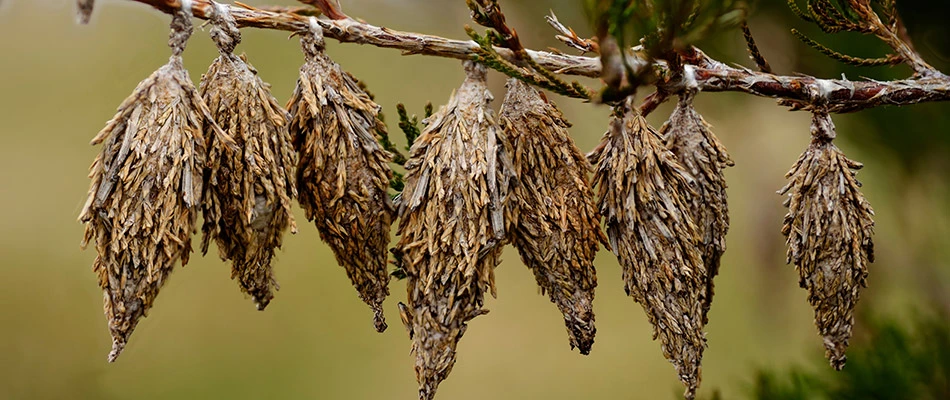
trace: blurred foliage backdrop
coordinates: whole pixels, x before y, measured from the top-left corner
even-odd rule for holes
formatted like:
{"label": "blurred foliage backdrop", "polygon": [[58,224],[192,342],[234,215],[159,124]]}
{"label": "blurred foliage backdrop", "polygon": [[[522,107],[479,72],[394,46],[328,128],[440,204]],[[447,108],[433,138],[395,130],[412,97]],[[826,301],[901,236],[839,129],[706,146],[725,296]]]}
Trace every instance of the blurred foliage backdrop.
{"label": "blurred foliage backdrop", "polygon": [[[79,251],[82,228],[76,219],[87,194],[87,169],[99,149],[87,144],[138,82],[167,60],[167,17],[142,5],[120,0],[100,0],[90,26],[76,25],[71,0],[0,0],[0,190],[0,399],[300,399],[415,399],[416,392],[408,339],[399,322],[396,302],[405,298],[405,282],[394,281],[386,309],[391,328],[382,335],[373,331],[370,310],[363,304],[315,230],[298,211],[299,234],[287,237],[276,267],[281,290],[266,312],[257,312],[229,278],[229,267],[212,254],[176,271],[116,365],[105,363],[110,343],[99,290],[91,266],[95,251]],[[748,393],[756,367],[780,368],[821,357],[822,347],[812,323],[812,313],[793,267],[785,265],[781,199],[774,191],[784,185],[783,175],[808,142],[809,114],[783,111],[771,100],[735,94],[701,94],[697,107],[714,126],[738,165],[727,170],[732,226],[710,317],[702,393],[709,396],[716,387],[727,400]],[[640,306],[624,295],[616,258],[602,250],[596,262],[600,280],[596,302],[598,334],[592,355],[585,357],[569,350],[560,313],[537,290],[530,272],[522,266],[514,249],[508,248],[497,272],[499,299],[487,301],[491,314],[474,321],[461,344],[459,362],[439,393],[442,399],[670,399],[682,392],[672,367],[664,359]],[[909,308],[945,311],[950,307],[950,161],[950,104],[930,104],[912,107],[880,109],[838,117],[839,144],[849,156],[867,164],[859,176],[877,215],[877,260],[857,310],[864,315],[904,315]],[[330,41],[328,54],[369,85],[393,124],[398,101],[420,114],[427,99],[439,106],[462,80],[458,61],[418,56],[403,57],[396,51]],[[768,0],[756,6],[749,24],[776,72],[886,79],[909,76],[907,67],[858,69],[837,64],[798,42],[787,30],[794,26],[835,49],[863,56],[878,56],[883,47],[870,38],[849,35],[827,36],[793,17],[782,1]],[[343,0],[343,11],[381,26],[461,38],[469,13],[462,0]],[[282,102],[290,96],[302,58],[297,41],[282,32],[246,30],[241,48]],[[507,1],[501,2],[526,45],[539,49],[558,45],[542,17],[550,8],[582,35],[590,35],[579,0]],[[901,6],[912,34],[926,58],[945,71],[950,64],[946,4],[921,0]],[[593,149],[606,127],[608,108],[555,97],[573,126],[572,132],[582,151]],[[706,40],[702,47],[716,58],[750,66],[739,31],[731,31]],[[195,33],[184,58],[193,79],[197,81],[217,52],[201,31]],[[497,99],[504,97],[503,78],[496,74],[490,78]],[[670,110],[669,104],[650,116],[658,126]],[[249,2],[294,5],[291,0]]]}

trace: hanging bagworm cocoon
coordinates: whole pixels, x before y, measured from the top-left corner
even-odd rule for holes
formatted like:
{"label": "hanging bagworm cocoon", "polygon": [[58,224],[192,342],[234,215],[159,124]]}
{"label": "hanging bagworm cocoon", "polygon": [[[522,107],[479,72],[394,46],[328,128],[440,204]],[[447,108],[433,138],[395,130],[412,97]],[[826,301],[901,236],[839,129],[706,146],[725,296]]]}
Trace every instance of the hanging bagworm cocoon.
{"label": "hanging bagworm cocoon", "polygon": [[563,314],[572,349],[576,346],[582,354],[589,354],[596,333],[592,303],[597,282],[593,262],[600,243],[606,244],[606,238],[600,228],[587,175],[591,169],[589,162],[577,148],[567,131],[569,124],[554,105],[546,100],[540,92],[517,79],[508,79],[508,90],[500,114],[505,133],[511,142],[519,184],[513,187],[513,197],[508,209],[509,232],[513,244],[518,249],[523,261],[533,272],[542,292],[547,294]]}
{"label": "hanging bagworm cocoon", "polygon": [[288,130],[288,114],[271,94],[268,86],[245,61],[231,53],[240,41],[240,32],[224,5],[216,4],[212,18],[211,35],[218,45],[221,54],[201,79],[200,92],[220,127],[236,142],[236,146],[219,142],[212,134],[208,143],[210,172],[202,206],[204,216],[202,252],[206,253],[213,238],[222,259],[232,261],[232,279],[236,279],[244,292],[252,296],[258,309],[263,310],[273,297],[273,290],[278,287],[271,264],[275,249],[280,247],[284,231],[290,226],[292,231],[296,230],[291,212],[291,203],[297,192],[293,182],[294,152]]}
{"label": "hanging bagworm cocoon", "polygon": [[721,258],[726,248],[725,238],[729,227],[729,221],[726,189],[727,185],[723,173],[723,168],[734,165],[724,147],[703,118],[693,107],[694,92],[681,95],[680,100],[669,119],[661,128],[659,133],[664,139],[666,147],[672,151],[678,161],[694,179],[696,195],[691,197],[688,207],[699,237],[703,263],[707,272],[706,295],[703,307],[703,325],[708,323],[708,313],[712,300],[714,289],[713,280],[718,273]]}
{"label": "hanging bagworm cocoon", "polygon": [[494,295],[494,271],[504,242],[504,208],[507,200],[509,183],[512,176],[506,141],[489,106],[492,97],[486,86],[487,68],[467,60],[464,64],[467,78],[459,89],[439,111],[427,119],[427,126],[414,143],[407,164],[406,185],[399,201],[400,240],[394,251],[397,261],[407,274],[408,306],[400,312],[411,324],[412,350],[416,356],[415,367],[420,399],[433,399],[439,383],[447,377],[456,361],[456,345],[466,330],[468,321],[488,311],[482,309],[485,292]]}
{"label": "hanging bagworm cocoon", "polygon": [[323,240],[330,246],[363,300],[375,311],[375,328],[380,332],[387,328],[381,304],[389,294],[387,265],[390,230],[394,212],[387,191],[392,173],[388,163],[392,157],[378,144],[375,133],[386,128],[378,118],[379,108],[351,75],[345,72],[324,53],[324,43],[321,29],[314,22],[311,31],[302,35],[301,41],[307,62],[301,67],[297,86],[288,105],[291,116],[290,131],[299,155],[297,178],[299,201],[309,219],[315,223]]}
{"label": "hanging bagworm cocoon", "polygon": [[626,293],[641,304],[654,327],[654,339],[659,338],[664,355],[674,365],[681,380],[686,386],[685,398],[693,400],[700,381],[700,365],[705,345],[702,312],[705,296],[707,275],[697,243],[699,238],[690,215],[693,179],[676,160],[672,152],[665,148],[659,135],[633,106],[630,99],[616,109],[602,144],[589,156],[596,161],[595,184],[599,186],[599,206],[613,251],[622,265]]}
{"label": "hanging bagworm cocoon", "polygon": [[194,230],[202,193],[202,182],[206,156],[204,131],[222,136],[183,66],[181,56],[192,29],[189,13],[180,11],[173,16],[170,44],[174,52],[168,63],[139,84],[135,90],[119,107],[117,113],[91,142],[103,148],[91,167],[89,196],[79,219],[86,224],[82,246],[94,240],[98,255],[93,266],[104,294],[104,307],[113,341],[110,362],[119,356],[140,319],[146,315],[177,261],[186,264],[191,250],[190,239]]}
{"label": "hanging bagworm cocoon", "polygon": [[791,181],[778,192],[787,197],[784,204],[788,209],[782,232],[787,238],[787,262],[794,263],[800,275],[800,286],[808,291],[808,300],[815,310],[815,323],[823,339],[827,357],[834,369],[841,370],[846,362],[845,351],[848,345],[854,320],[853,313],[861,288],[866,286],[867,264],[873,261],[873,210],[859,190],[860,184],[855,178],[856,171],[864,166],[859,163],[848,159],[832,142],[836,134],[830,115],[826,112],[815,112],[811,126],[812,142],[785,177]]}
{"label": "hanging bagworm cocoon", "polygon": [[92,13],[94,8],[94,4],[95,0],[76,0],[77,6],[77,19],[80,24],[86,24],[90,21]]}

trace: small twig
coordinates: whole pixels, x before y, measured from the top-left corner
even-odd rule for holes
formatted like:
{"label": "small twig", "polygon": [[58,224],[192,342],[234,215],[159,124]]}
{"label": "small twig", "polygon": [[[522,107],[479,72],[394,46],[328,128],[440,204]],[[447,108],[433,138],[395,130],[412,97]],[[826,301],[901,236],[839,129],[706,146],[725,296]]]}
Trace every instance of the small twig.
{"label": "small twig", "polygon": [[[507,25],[505,16],[498,5],[496,0],[467,0],[474,21],[495,31],[489,30],[485,38],[481,38],[470,28],[466,26],[466,31],[472,39],[481,44],[483,50],[476,60],[511,77],[519,79],[535,86],[541,87],[566,96],[588,100],[593,96],[593,92],[576,81],[567,83],[551,71],[543,67],[530,56],[523,46],[515,30]],[[495,41],[491,38],[501,41],[503,45],[514,52],[516,60],[510,63],[499,60],[491,45]]]}
{"label": "small twig", "polygon": [[873,33],[892,48],[914,72],[916,75],[924,77],[939,76],[945,76],[933,67],[928,64],[914,49],[909,41],[902,40],[900,33],[892,29],[887,25],[871,7],[869,2],[867,5],[861,5],[860,11],[873,28]]}
{"label": "small twig", "polygon": [[759,50],[748,25],[746,22],[742,22],[741,27],[742,32],[752,59],[753,59],[761,72],[768,73],[772,73],[772,70],[769,64]]}
{"label": "small twig", "polygon": [[897,55],[890,55],[880,58],[864,58],[847,55],[833,50],[811,39],[795,29],[791,29],[791,33],[800,39],[804,43],[831,58],[847,64],[858,66],[872,66],[895,65],[904,62],[904,58]]}
{"label": "small twig", "polygon": [[639,112],[645,117],[651,113],[668,99],[669,94],[666,92],[661,90],[657,90],[657,91],[645,97],[639,108]]}
{"label": "small twig", "polygon": [[599,53],[599,47],[597,41],[590,39],[584,39],[578,36],[572,28],[567,27],[560,23],[553,11],[550,11],[550,15],[545,16],[547,23],[560,34],[554,37],[566,45],[581,51],[581,55],[591,52],[595,53]]}
{"label": "small twig", "polygon": [[809,22],[815,22],[814,18],[810,15],[802,11],[798,6],[796,0],[787,0],[787,4],[791,11],[804,21]]}
{"label": "small twig", "polygon": [[491,39],[487,37],[481,37],[471,27],[465,26],[466,31],[473,40],[482,47],[473,58],[477,62],[511,77],[525,82],[531,85],[573,98],[591,99],[591,92],[576,82],[568,84],[560,79],[552,72],[539,66],[525,51],[518,52],[515,61],[509,61],[499,55],[491,45]]}
{"label": "small twig", "polygon": [[836,4],[829,0],[808,0],[807,5],[808,13],[804,13],[796,6],[796,0],[788,0],[789,7],[797,14],[807,21],[814,22],[826,33],[834,33],[842,31],[848,31],[874,35],[893,49],[895,54],[883,58],[867,59],[848,56],[834,51],[806,37],[793,29],[794,34],[811,46],[825,54],[840,61],[857,65],[882,65],[904,63],[908,65],[917,77],[935,77],[944,75],[928,64],[914,49],[902,25],[893,1],[882,3],[882,12],[886,18],[886,23],[881,17],[868,0],[850,0],[843,4]]}
{"label": "small twig", "polygon": [[497,0],[466,0],[467,3],[472,13],[472,19],[478,24],[495,30],[504,42],[505,47],[511,50],[516,54],[523,52],[524,48],[520,41],[516,31],[507,25],[506,18],[497,3]]}
{"label": "small twig", "polygon": [[297,0],[302,3],[311,5],[317,8],[325,15],[329,18],[334,20],[338,20],[349,19],[349,17],[343,13],[329,0]]}

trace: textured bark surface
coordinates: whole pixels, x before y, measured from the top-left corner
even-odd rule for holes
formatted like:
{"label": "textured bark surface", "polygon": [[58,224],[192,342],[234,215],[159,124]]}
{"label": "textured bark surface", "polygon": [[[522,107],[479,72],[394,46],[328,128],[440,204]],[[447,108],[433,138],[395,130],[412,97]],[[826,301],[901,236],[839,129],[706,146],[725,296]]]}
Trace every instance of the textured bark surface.
{"label": "textured bark surface", "polygon": [[113,361],[119,356],[140,319],[145,316],[178,260],[187,263],[191,249],[190,241],[195,225],[202,194],[203,173],[206,157],[204,130],[218,131],[205,105],[183,67],[180,56],[173,56],[168,63],[139,84],[133,93],[120,105],[117,113],[91,143],[95,145],[102,144],[102,149],[91,167],[89,196],[79,219],[86,224],[83,247],[93,240],[98,254],[93,267],[104,293],[104,307],[113,341],[108,360]]}
{"label": "textured bark surface", "polygon": [[672,151],[677,160],[694,179],[695,195],[689,200],[689,211],[699,237],[703,263],[707,271],[706,294],[703,306],[703,324],[708,324],[708,314],[714,294],[714,278],[718,275],[721,258],[726,249],[725,238],[729,228],[729,220],[726,187],[723,168],[734,165],[725,148],[702,117],[693,107],[693,94],[684,94],[666,123],[661,128],[659,132],[664,140],[666,147]]}
{"label": "textured bark surface", "polygon": [[592,307],[597,280],[593,261],[601,243],[606,244],[606,238],[601,231],[588,178],[591,166],[570,137],[567,129],[570,125],[553,104],[547,101],[539,91],[516,79],[508,79],[508,91],[501,109],[500,116],[506,135],[511,142],[518,183],[513,186],[513,196],[508,208],[509,236],[526,266],[531,269],[542,292],[547,294],[563,315],[572,348],[577,347],[582,354],[589,354],[596,332]]}
{"label": "textured bark surface", "polygon": [[323,38],[318,29],[302,35],[301,41],[307,61],[301,68],[297,86],[288,104],[292,120],[290,128],[299,157],[297,176],[299,199],[308,219],[314,222],[322,238],[331,248],[363,300],[375,311],[375,329],[382,333],[387,327],[381,305],[388,295],[388,247],[394,211],[387,191],[392,172],[388,164],[392,156],[381,148],[376,138],[377,130],[386,129],[378,117],[380,108],[358,84],[356,80],[325,54]]}
{"label": "textured bark surface", "polygon": [[289,228],[296,230],[291,210],[292,200],[296,195],[293,177],[295,156],[288,130],[288,114],[271,94],[268,86],[245,61],[227,52],[216,59],[201,80],[200,91],[214,118],[222,129],[235,141],[236,146],[209,140],[209,164],[211,169],[202,207],[204,216],[202,252],[206,254],[211,240],[215,241],[221,258],[232,262],[231,278],[237,280],[242,290],[252,297],[258,309],[263,310],[274,296],[273,291],[278,288],[271,263],[276,249],[281,246],[283,234]]}
{"label": "textured bark surface", "polygon": [[450,374],[455,363],[457,345],[466,330],[468,321],[488,312],[482,308],[486,292],[494,295],[494,273],[505,238],[504,212],[512,175],[507,143],[490,107],[491,96],[486,87],[486,68],[472,62],[465,62],[466,80],[443,107],[428,119],[426,128],[412,146],[410,158],[406,165],[406,186],[399,201],[400,239],[394,251],[398,264],[407,274],[408,305],[402,312],[409,322],[420,399],[433,399],[439,384]]}
{"label": "textured bark surface", "polygon": [[700,365],[705,345],[703,306],[705,302],[707,274],[698,245],[700,240],[690,215],[690,201],[695,194],[692,189],[694,179],[676,160],[674,154],[665,148],[660,136],[632,106],[629,100],[616,109],[603,143],[589,156],[596,160],[595,184],[599,186],[599,205],[611,246],[622,267],[626,293],[641,304],[654,328],[654,339],[659,338],[664,355],[674,365],[681,380],[686,386],[685,398],[692,399],[700,383]]}
{"label": "textured bark surface", "polygon": [[[728,65],[710,58],[694,48],[696,56],[683,66],[693,71],[692,79],[660,82],[666,92],[677,93],[690,84],[705,92],[726,91],[742,92],[759,96],[782,99],[783,104],[798,108],[809,108],[815,92],[825,93],[825,109],[830,112],[850,112],[886,105],[909,105],[925,102],[950,100],[950,77],[932,69],[912,78],[887,82],[877,81],[853,81],[845,79],[823,79],[807,76],[781,76]],[[469,40],[456,40],[418,33],[398,31],[347,18],[336,20],[320,19],[318,23],[326,36],[347,43],[356,43],[402,50],[403,54],[417,54],[467,60],[480,51],[478,44]],[[227,10],[236,20],[239,26],[299,32],[309,29],[309,19],[302,15],[227,5]],[[603,64],[598,57],[577,56],[526,49],[527,54],[545,69],[561,74],[601,77]],[[651,70],[660,78],[670,76],[668,66],[663,63],[652,64],[643,57],[627,57],[635,76]],[[176,13],[181,8],[181,0],[130,0],[150,5],[166,13]],[[214,12],[214,7],[209,0],[193,0],[191,10],[197,18],[209,19]],[[497,53],[509,61],[518,62],[518,55],[508,49],[496,48]],[[921,65],[919,55],[905,54],[915,60],[911,65],[916,70],[927,65]],[[902,53],[912,49],[903,44],[898,50]]]}
{"label": "textured bark surface", "polygon": [[787,238],[787,262],[795,264],[800,277],[800,286],[808,291],[808,299],[815,311],[815,323],[823,339],[827,357],[834,368],[840,370],[846,362],[846,351],[854,322],[853,312],[859,297],[860,289],[866,286],[867,264],[873,261],[873,210],[860,191],[860,184],[855,178],[856,171],[863,165],[847,158],[832,142],[835,136],[835,128],[828,114],[819,112],[813,115],[812,131],[813,141],[785,177],[791,181],[778,192],[786,196],[785,205],[788,209],[782,232]]}

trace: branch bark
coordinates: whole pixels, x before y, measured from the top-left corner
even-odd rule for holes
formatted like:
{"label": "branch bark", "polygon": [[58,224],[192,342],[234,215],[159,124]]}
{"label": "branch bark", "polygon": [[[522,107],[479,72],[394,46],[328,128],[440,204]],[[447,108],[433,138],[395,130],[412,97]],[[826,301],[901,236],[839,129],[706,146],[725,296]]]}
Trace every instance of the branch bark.
{"label": "branch bark", "polygon": [[[872,81],[829,80],[806,76],[783,76],[732,67],[708,57],[697,50],[698,57],[692,57],[695,63],[686,66],[693,70],[687,81],[659,82],[658,86],[668,93],[675,93],[687,86],[710,92],[732,91],[779,99],[782,104],[797,109],[811,109],[813,104],[820,103],[831,112],[851,112],[883,105],[906,105],[928,102],[950,100],[950,78],[940,73],[919,75],[914,78],[890,82]],[[366,23],[349,18],[335,20],[317,19],[325,37],[348,43],[367,44],[378,47],[402,50],[403,55],[417,54],[467,60],[477,53],[479,46],[471,40],[458,40],[417,33],[399,31]],[[237,3],[239,5],[226,7],[240,27],[248,27],[299,32],[310,29],[310,17],[298,14],[269,11]],[[539,65],[558,74],[597,77],[601,76],[601,65],[599,57],[576,56],[543,51],[525,50]],[[663,62],[653,63],[637,57],[632,63],[636,74],[653,67],[657,76],[670,76]],[[149,5],[163,12],[172,14],[182,6],[180,0],[130,0]],[[196,18],[209,19],[215,8],[211,0],[192,0],[192,13]],[[516,54],[509,49],[496,48],[499,55],[513,62],[517,61]]]}

